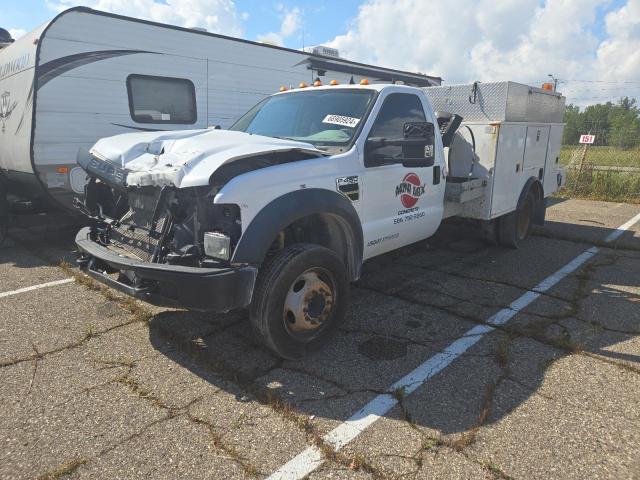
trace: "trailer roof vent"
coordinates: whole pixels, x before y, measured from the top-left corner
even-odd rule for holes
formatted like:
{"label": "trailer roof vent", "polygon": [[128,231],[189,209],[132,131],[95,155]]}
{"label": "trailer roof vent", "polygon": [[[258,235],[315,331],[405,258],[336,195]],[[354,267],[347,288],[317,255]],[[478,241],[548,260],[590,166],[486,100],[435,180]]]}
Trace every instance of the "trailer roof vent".
{"label": "trailer roof vent", "polygon": [[304,51],[318,55],[336,58],[340,58],[339,50],[334,48],[320,45],[321,46],[304,47]]}
{"label": "trailer roof vent", "polygon": [[3,48],[14,42],[13,38],[12,38],[10,32],[2,28],[0,28],[0,48]]}

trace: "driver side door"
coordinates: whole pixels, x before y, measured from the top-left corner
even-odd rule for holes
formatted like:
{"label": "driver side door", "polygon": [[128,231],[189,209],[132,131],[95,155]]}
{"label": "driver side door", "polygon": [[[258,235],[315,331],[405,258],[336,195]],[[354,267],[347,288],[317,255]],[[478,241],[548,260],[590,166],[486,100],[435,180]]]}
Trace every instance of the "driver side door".
{"label": "driver side door", "polygon": [[[386,146],[376,149],[374,153],[363,144],[360,149],[364,166],[362,185],[362,198],[359,206],[363,225],[364,241],[364,257],[369,258],[417,241],[432,235],[438,227],[442,216],[442,189],[444,189],[440,163],[442,156],[435,152],[442,147],[437,139],[433,144],[435,164],[428,166],[429,162],[411,166],[405,166],[399,161],[380,163],[379,157],[390,159],[403,157],[402,146]],[[413,93],[390,92],[382,101],[381,106],[365,138],[384,138],[391,139],[403,137],[404,127],[407,122],[426,122],[433,123],[433,119],[426,116],[424,106],[420,97]]]}

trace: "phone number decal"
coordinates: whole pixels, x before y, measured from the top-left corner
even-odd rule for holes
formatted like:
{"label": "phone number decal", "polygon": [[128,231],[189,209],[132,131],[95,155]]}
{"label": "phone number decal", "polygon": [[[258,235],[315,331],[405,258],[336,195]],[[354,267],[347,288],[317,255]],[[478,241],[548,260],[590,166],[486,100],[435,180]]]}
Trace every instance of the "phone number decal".
{"label": "phone number decal", "polygon": [[425,216],[425,212],[423,211],[419,211],[421,212],[417,212],[406,215],[402,217],[396,218],[394,220],[394,224],[397,224],[412,221],[421,218]]}

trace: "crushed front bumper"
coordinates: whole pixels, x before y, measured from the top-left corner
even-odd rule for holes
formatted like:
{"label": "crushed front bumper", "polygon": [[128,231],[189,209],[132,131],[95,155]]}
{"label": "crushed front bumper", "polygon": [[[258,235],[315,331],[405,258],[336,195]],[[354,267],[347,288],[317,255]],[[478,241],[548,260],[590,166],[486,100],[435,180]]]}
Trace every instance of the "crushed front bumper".
{"label": "crushed front bumper", "polygon": [[[146,262],[115,253],[92,239],[91,226],[80,230],[75,239],[81,255],[78,262],[83,271],[97,280],[127,294],[155,305],[183,308],[200,311],[224,312],[245,307],[250,303],[257,272],[256,268],[248,266],[241,267],[205,268],[160,264]],[[115,279],[108,274],[114,271],[120,272],[120,279]]]}

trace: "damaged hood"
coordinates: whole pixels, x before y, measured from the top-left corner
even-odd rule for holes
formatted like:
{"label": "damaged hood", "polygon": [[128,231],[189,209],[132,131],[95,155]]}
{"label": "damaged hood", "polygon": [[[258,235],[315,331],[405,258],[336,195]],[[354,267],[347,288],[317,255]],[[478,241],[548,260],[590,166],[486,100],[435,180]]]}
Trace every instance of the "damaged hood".
{"label": "damaged hood", "polygon": [[245,132],[209,129],[184,131],[136,133],[119,135],[99,140],[90,151],[93,156],[122,168],[127,172],[126,183],[130,186],[164,186],[189,187],[207,185],[213,172],[225,163],[265,153],[295,151],[309,152],[310,157],[326,156],[326,152],[317,149],[311,144],[289,140],[250,134]]}

